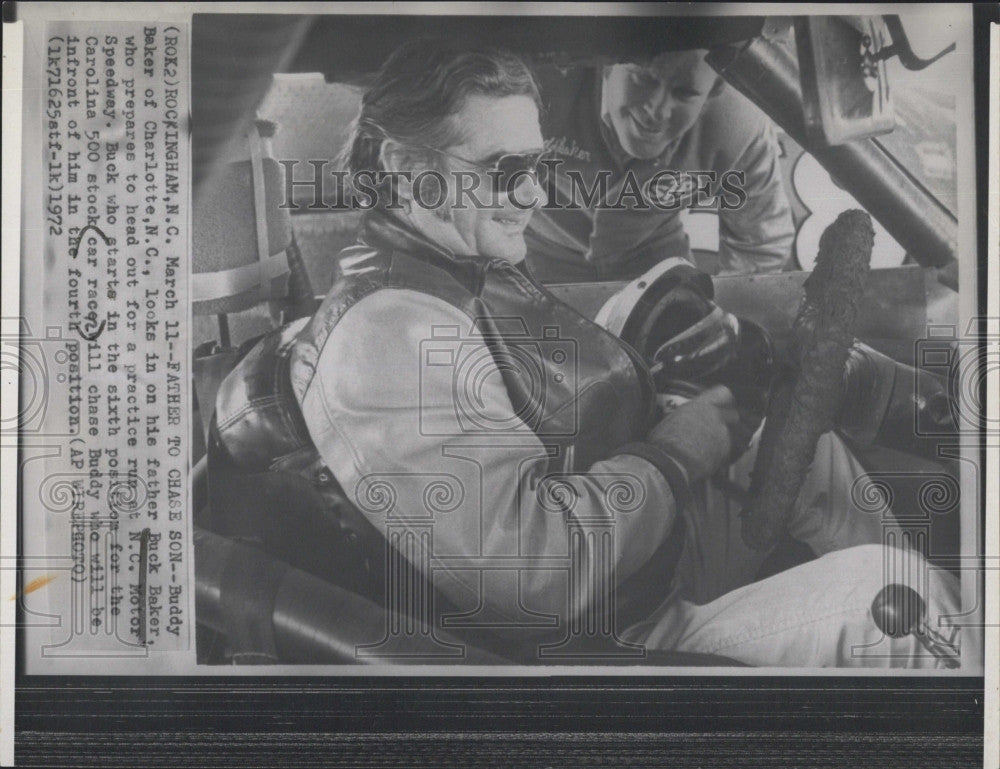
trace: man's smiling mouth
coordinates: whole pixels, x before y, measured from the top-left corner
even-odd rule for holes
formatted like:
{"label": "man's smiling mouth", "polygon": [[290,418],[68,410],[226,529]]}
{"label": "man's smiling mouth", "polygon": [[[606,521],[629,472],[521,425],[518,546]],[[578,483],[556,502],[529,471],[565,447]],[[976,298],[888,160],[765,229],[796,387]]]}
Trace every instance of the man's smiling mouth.
{"label": "man's smiling mouth", "polygon": [[514,217],[494,217],[493,221],[508,229],[521,229],[527,225],[528,219],[530,217],[520,216],[516,216]]}

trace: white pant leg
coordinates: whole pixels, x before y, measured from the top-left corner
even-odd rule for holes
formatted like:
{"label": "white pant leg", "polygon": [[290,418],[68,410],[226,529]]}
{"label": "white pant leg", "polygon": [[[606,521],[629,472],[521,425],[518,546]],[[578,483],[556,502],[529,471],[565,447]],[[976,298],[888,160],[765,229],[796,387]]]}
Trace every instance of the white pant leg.
{"label": "white pant leg", "polygon": [[896,525],[888,505],[888,500],[877,486],[871,483],[861,464],[837,435],[831,432],[820,436],[812,465],[804,480],[788,529],[793,537],[808,544],[819,555],[859,545],[885,543],[885,531]]}
{"label": "white pant leg", "polygon": [[[867,480],[862,467],[840,439],[832,433],[821,436],[788,530],[824,556],[761,582],[753,582],[767,553],[752,551],[742,541],[739,504],[709,485],[695,490],[685,515],[687,525],[686,541],[670,596],[652,616],[627,632],[628,638],[656,648],[718,653],[754,665],[818,667],[836,666],[933,667],[938,663],[912,636],[901,639],[884,638],[869,613],[875,596],[887,583],[911,584],[927,601],[930,626],[937,628],[936,617],[959,612],[959,583],[950,573],[933,568],[917,553],[881,547],[885,531],[895,525],[887,506],[862,492]],[[730,479],[747,487],[755,456],[753,449],[731,468]],[[854,497],[865,498],[862,508]],[[976,661],[975,652],[964,656]]]}
{"label": "white pant leg", "polygon": [[[717,654],[756,666],[825,667],[940,667],[940,663],[912,636],[892,640],[879,631],[871,615],[871,602],[884,585],[883,570],[885,547],[871,544],[834,552],[769,578],[737,589],[701,606],[675,596],[644,622],[628,630],[626,638],[652,648]],[[931,568],[926,577],[928,584],[928,613],[932,627],[936,625],[935,617],[959,611],[958,581],[948,572]],[[917,573],[926,566],[921,555],[911,552],[907,556],[918,561],[908,572]],[[976,660],[974,649],[966,659]]]}

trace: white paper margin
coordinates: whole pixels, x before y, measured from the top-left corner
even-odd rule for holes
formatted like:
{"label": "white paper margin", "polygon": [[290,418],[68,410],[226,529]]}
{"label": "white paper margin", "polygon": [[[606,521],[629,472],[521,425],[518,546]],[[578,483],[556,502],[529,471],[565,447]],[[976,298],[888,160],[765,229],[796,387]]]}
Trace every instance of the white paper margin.
{"label": "white paper margin", "polygon": [[[986,516],[986,601],[984,657],[986,661],[984,695],[984,767],[1000,767],[1000,443],[994,439],[987,447],[987,463],[985,504]],[[989,333],[1000,339],[1000,25],[993,23],[990,29],[989,117],[988,122],[989,154],[987,298],[987,314],[991,321]],[[995,344],[992,348],[993,357],[987,364],[987,400],[987,423],[995,426],[1000,420],[1000,355]]]}
{"label": "white paper margin", "polygon": [[[15,317],[19,314],[21,189],[21,119],[23,48],[23,22],[3,23],[3,54],[2,77],[3,100],[2,189],[2,280],[0,284],[0,317]],[[11,598],[16,594],[18,545],[17,488],[17,435],[4,433],[0,438],[0,766],[12,766],[14,762],[14,724],[17,602]],[[5,403],[18,403],[18,385],[17,368],[5,365],[0,373],[3,382],[0,397]]]}

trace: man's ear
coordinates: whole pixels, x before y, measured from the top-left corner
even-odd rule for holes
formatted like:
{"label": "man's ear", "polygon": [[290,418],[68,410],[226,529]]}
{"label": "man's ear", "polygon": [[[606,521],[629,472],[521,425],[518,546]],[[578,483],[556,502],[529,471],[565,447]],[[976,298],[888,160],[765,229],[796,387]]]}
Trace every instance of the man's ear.
{"label": "man's ear", "polygon": [[414,158],[408,148],[389,138],[383,140],[379,152],[379,158],[381,166],[387,172],[397,174],[399,196],[403,199],[408,201],[413,199],[411,180],[420,171],[414,168]]}
{"label": "man's ear", "polygon": [[723,78],[720,76],[716,78],[716,79],[713,85],[708,94],[708,98],[713,98],[717,96],[725,89],[726,83]]}
{"label": "man's ear", "polygon": [[386,170],[392,172],[397,172],[401,170],[401,166],[405,161],[405,148],[397,142],[392,139],[387,138],[382,141],[379,151],[379,158],[381,166]]}

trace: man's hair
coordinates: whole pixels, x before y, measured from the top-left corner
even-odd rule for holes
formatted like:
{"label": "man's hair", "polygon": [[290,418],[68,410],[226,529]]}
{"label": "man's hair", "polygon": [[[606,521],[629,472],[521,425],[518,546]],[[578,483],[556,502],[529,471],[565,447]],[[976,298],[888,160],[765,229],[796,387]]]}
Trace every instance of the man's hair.
{"label": "man's hair", "polygon": [[539,91],[528,66],[514,54],[498,49],[469,49],[444,41],[423,39],[409,42],[399,48],[386,60],[362,99],[361,108],[341,157],[343,166],[350,172],[382,170],[379,159],[382,140],[390,138],[402,144],[442,149],[460,142],[462,127],[449,119],[462,109],[470,96],[503,97],[517,95],[529,96],[540,106]]}

